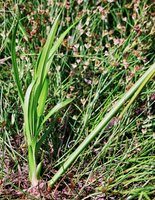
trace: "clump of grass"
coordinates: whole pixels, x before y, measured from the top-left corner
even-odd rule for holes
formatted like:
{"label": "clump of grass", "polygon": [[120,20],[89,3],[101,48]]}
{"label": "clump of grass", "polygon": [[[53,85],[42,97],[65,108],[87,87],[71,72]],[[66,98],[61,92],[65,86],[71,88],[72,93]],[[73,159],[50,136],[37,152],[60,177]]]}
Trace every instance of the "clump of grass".
{"label": "clump of grass", "polygon": [[[86,147],[90,144],[100,131],[106,127],[111,120],[116,114],[119,110],[126,102],[130,97],[131,99],[128,104],[127,107],[128,108],[131,103],[135,100],[142,89],[150,79],[154,76],[155,72],[155,64],[153,64],[144,74],[130,89],[129,91],[124,94],[124,95],[111,110],[109,113],[107,113],[103,119],[94,129],[84,140],[69,157],[62,165],[62,166],[50,181],[48,183],[51,188],[55,183],[61,176],[77,158]],[[106,150],[107,146],[108,148],[109,143],[113,138],[115,135],[116,134],[112,134],[109,138],[107,144],[105,145],[103,150]],[[123,113],[125,112],[124,110]],[[122,113],[121,116],[122,118]]]}

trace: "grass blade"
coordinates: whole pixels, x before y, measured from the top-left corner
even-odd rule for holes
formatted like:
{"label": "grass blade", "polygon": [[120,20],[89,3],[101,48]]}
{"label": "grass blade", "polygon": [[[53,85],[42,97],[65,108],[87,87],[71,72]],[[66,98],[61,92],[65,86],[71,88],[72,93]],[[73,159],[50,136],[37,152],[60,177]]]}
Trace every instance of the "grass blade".
{"label": "grass blade", "polygon": [[22,90],[22,88],[19,76],[18,67],[16,59],[16,52],[15,48],[16,44],[15,42],[17,29],[18,27],[18,23],[17,23],[13,32],[12,39],[11,54],[13,69],[14,79],[17,86],[17,87],[19,98],[21,102],[21,103],[23,107],[24,101],[24,96]]}
{"label": "grass blade", "polygon": [[19,22],[19,28],[25,40],[28,42],[28,37],[25,29],[20,21]]}
{"label": "grass blade", "polygon": [[43,121],[41,126],[43,126],[44,123],[54,114],[67,105],[73,101],[73,99],[68,99],[64,101],[60,103],[59,103],[50,110],[50,111],[45,117]]}

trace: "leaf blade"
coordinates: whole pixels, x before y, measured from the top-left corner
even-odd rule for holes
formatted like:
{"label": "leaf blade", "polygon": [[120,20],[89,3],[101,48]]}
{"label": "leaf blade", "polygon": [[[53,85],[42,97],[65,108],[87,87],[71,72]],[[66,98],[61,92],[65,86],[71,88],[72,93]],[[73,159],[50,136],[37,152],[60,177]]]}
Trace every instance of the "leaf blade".
{"label": "leaf blade", "polygon": [[31,135],[30,120],[29,112],[30,104],[30,97],[34,83],[34,80],[29,86],[27,89],[24,100],[23,111],[24,109],[24,116],[25,128],[26,136],[28,140],[28,142],[27,140],[28,144],[31,144],[32,140]]}
{"label": "leaf blade", "polygon": [[18,27],[18,23],[17,23],[13,32],[12,37],[11,53],[12,62],[13,70],[14,79],[17,87],[19,98],[21,102],[23,108],[24,100],[24,96],[22,90],[21,82],[20,81],[18,68],[16,56],[16,49],[15,51],[16,41],[15,43],[17,29]]}

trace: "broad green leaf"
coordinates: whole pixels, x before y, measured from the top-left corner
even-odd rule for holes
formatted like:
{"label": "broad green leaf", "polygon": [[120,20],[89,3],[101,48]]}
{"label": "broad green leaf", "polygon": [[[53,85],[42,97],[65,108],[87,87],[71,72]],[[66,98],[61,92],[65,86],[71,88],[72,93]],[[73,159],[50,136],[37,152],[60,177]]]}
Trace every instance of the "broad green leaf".
{"label": "broad green leaf", "polygon": [[33,158],[33,153],[31,145],[29,146],[28,147],[28,157],[29,163],[29,167],[30,171],[29,169],[29,176],[31,180],[33,169],[35,169],[35,166]]}
{"label": "broad green leaf", "polygon": [[[36,186],[38,183],[37,171],[36,160],[35,155],[35,151],[32,147],[31,145],[29,146],[28,147],[28,153],[29,169],[29,176],[32,186]],[[39,171],[41,168],[40,169],[41,165],[41,163],[38,167],[38,174],[39,172]]]}
{"label": "broad green leaf", "polygon": [[23,109],[24,111],[24,118],[25,126],[26,136],[28,140],[28,144],[31,144],[32,139],[31,137],[31,133],[29,123],[32,123],[28,120],[30,120],[29,117],[30,100],[30,97],[34,83],[34,80],[29,86],[27,89],[25,96]]}

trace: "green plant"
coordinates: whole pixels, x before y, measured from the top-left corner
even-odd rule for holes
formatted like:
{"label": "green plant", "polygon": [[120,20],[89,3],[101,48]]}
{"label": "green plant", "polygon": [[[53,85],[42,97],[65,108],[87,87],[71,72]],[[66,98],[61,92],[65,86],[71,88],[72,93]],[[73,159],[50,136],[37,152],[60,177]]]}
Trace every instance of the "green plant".
{"label": "green plant", "polygon": [[63,41],[64,37],[65,37],[72,27],[74,27],[77,21],[70,26],[67,30],[63,32],[56,42],[54,42],[59,23],[59,20],[61,12],[56,18],[52,27],[50,33],[44,46],[38,57],[37,63],[34,72],[32,80],[26,91],[25,95],[23,94],[22,85],[19,75],[18,66],[16,58],[16,53],[15,48],[16,44],[15,40],[19,22],[15,27],[12,38],[12,46],[11,53],[14,79],[17,87],[19,97],[23,111],[24,115],[24,131],[28,149],[29,176],[30,181],[33,186],[37,185],[40,174],[41,166],[43,161],[37,162],[37,156],[41,145],[45,139],[47,134],[44,131],[44,125],[47,120],[54,114],[67,105],[72,101],[72,99],[68,99],[64,101],[59,103],[51,109],[47,115],[45,115],[46,104],[46,100],[48,95],[49,82],[48,77],[48,72],[53,60],[56,51]]}
{"label": "green plant", "polygon": [[[102,120],[94,129],[85,139],[76,149],[62,165],[61,167],[51,180],[48,183],[49,187],[52,187],[61,176],[70,166],[78,157],[83,150],[88,146],[101,130],[102,130],[106,127],[113,117],[114,117],[121,107],[123,107],[126,102],[131,98],[131,99],[124,110],[122,112],[120,116],[122,117],[122,116],[127,109],[133,102],[137,97],[140,92],[150,79],[154,76],[155,72],[155,64],[153,64],[143,75],[130,89],[130,90],[125,93],[124,95],[116,104],[111,110],[110,112],[106,114],[106,115]],[[110,142],[115,136],[115,134],[113,134],[109,137],[108,141],[103,148],[102,151],[106,150]]]}

